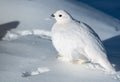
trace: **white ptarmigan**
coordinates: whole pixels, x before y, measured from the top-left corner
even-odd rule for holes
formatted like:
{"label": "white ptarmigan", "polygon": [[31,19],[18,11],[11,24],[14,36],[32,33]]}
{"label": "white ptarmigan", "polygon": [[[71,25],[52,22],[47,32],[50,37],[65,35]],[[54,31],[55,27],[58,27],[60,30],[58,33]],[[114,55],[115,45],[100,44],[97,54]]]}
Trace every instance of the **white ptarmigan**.
{"label": "white ptarmigan", "polygon": [[75,62],[84,62],[89,61],[93,63],[96,63],[100,65],[104,68],[106,72],[115,72],[115,70],[110,63],[107,57],[105,48],[104,47],[99,37],[91,27],[86,24],[82,22],[80,22],[76,20],[67,12],[63,10],[59,10],[54,13],[54,14],[50,15],[55,18],[56,22],[53,26],[52,29],[52,42],[55,48],[58,52],[60,57],[58,58],[66,61]]}

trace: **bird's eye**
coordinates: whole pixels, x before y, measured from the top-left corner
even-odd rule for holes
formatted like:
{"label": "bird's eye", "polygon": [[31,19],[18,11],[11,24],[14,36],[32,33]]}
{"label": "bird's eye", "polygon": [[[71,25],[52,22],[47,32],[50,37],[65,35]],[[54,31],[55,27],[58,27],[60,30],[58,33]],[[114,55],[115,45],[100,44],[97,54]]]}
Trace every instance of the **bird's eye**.
{"label": "bird's eye", "polygon": [[60,17],[62,17],[61,13],[59,16]]}

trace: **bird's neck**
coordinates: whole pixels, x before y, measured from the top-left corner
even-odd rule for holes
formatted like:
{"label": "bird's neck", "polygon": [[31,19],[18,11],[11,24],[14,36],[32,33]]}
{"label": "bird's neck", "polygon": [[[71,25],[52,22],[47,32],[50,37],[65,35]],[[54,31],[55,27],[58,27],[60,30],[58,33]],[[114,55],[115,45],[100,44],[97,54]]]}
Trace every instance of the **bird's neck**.
{"label": "bird's neck", "polygon": [[59,20],[55,23],[62,24],[71,23],[73,21],[71,20],[60,20],[59,22]]}

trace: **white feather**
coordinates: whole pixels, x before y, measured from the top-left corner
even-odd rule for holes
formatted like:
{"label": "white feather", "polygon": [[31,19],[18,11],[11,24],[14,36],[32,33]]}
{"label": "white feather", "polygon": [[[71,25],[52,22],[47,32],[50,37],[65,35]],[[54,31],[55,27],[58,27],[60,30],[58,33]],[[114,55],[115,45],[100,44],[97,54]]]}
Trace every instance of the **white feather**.
{"label": "white feather", "polygon": [[[71,15],[65,11],[61,10],[58,11],[54,14],[56,21],[57,22],[53,25],[52,30],[52,41],[54,46],[60,55],[64,57],[69,58],[70,61],[78,59],[82,59],[80,58],[85,57],[89,60],[94,63],[98,63],[99,64],[105,69],[106,69],[107,72],[114,72],[114,69],[110,63],[107,57],[105,49],[98,35],[93,31],[91,27],[84,23],[76,21],[77,20],[73,19]],[[60,16],[61,15],[63,16]]]}

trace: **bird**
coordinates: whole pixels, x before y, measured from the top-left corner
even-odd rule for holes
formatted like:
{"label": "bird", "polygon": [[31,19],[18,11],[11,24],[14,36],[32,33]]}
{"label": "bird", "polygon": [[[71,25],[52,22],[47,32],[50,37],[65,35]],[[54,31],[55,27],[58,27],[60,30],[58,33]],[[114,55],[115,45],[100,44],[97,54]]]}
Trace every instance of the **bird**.
{"label": "bird", "polygon": [[63,10],[59,10],[57,11],[51,15],[55,20],[55,22],[52,27],[51,32],[51,37],[53,45],[58,53],[58,59],[60,59],[60,60],[74,63],[76,62],[81,64],[84,63],[89,62],[97,64],[101,66],[107,72],[112,73],[116,71],[108,59],[107,54],[107,53],[103,44],[97,33],[87,24],[83,22],[77,20],[72,17],[67,11]]}

